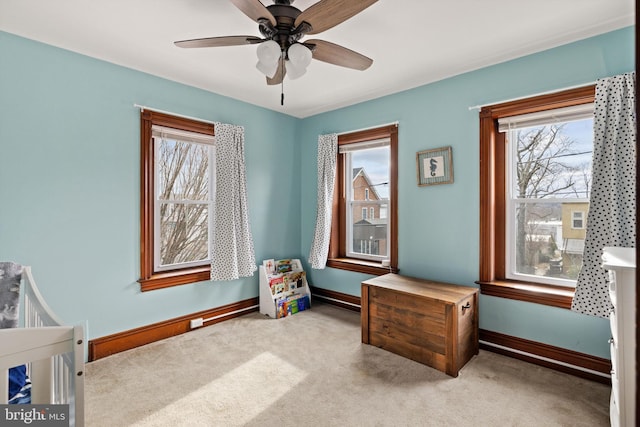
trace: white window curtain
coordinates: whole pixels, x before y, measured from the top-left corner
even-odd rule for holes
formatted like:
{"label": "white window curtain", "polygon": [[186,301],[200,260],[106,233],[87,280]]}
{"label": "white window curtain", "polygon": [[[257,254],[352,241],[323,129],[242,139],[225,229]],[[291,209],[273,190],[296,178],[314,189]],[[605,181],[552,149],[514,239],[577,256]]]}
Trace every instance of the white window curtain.
{"label": "white window curtain", "polygon": [[607,318],[612,309],[607,287],[606,274],[602,267],[602,249],[607,246],[634,247],[636,238],[636,125],[635,72],[625,74],[598,80],[596,87],[596,93],[594,115],[594,140],[592,182],[582,269],[578,277],[575,294],[572,304],[572,310],[582,313]]}
{"label": "white window curtain", "polygon": [[331,229],[333,196],[335,181],[337,158],[338,134],[330,134],[328,135],[320,135],[318,139],[318,165],[317,188],[317,212],[315,232],[310,252],[309,259],[310,264],[313,269],[325,269],[329,247]]}
{"label": "white window curtain", "polygon": [[251,276],[257,269],[247,206],[246,181],[244,147],[244,127],[219,123],[215,123],[216,159],[216,191],[214,227],[212,246],[211,279],[215,281],[230,280]]}

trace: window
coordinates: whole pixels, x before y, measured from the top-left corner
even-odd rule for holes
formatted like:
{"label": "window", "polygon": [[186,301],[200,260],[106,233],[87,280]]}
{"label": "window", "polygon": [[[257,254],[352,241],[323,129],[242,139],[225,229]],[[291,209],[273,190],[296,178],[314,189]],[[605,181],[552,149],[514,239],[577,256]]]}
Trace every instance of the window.
{"label": "window", "polygon": [[210,259],[211,224],[215,189],[215,147],[213,143],[213,137],[159,126],[152,126],[152,134],[154,153],[155,202],[154,207],[154,271],[165,271],[197,265],[205,265]]}
{"label": "window", "polygon": [[593,144],[593,104],[582,104],[576,106],[502,118],[498,120],[500,131],[506,133],[507,154],[506,159],[507,178],[506,253],[506,278],[574,287],[582,261],[582,255],[568,253],[569,239],[584,241],[584,236],[574,236],[569,231],[575,223],[575,217],[563,224],[562,205],[578,203],[588,205],[588,197],[591,180],[591,156]]}
{"label": "window", "polygon": [[338,139],[339,149],[333,211],[333,220],[329,258],[327,266],[372,274],[383,274],[389,272],[389,268],[381,266],[382,260],[389,260],[393,271],[397,269],[397,125],[392,125],[379,128],[340,135]]}
{"label": "window", "polygon": [[387,210],[388,210],[386,206],[381,206],[379,212],[379,218],[384,219],[388,218],[387,217]]}
{"label": "window", "polygon": [[143,291],[205,280],[210,278],[210,248],[213,206],[215,195],[215,153],[213,125],[146,110],[141,113],[141,277],[139,281]]}
{"label": "window", "polygon": [[571,219],[572,223],[571,227],[574,229],[585,229],[584,212],[582,211],[572,211],[572,217]]}
{"label": "window", "polygon": [[582,136],[593,131],[588,118],[596,87],[590,86],[557,93],[484,107],[480,111],[480,259],[479,283],[484,294],[567,308],[571,305],[574,289],[574,282],[581,264],[581,257],[576,256],[585,237],[572,229],[570,211],[587,210],[590,174],[591,140]]}

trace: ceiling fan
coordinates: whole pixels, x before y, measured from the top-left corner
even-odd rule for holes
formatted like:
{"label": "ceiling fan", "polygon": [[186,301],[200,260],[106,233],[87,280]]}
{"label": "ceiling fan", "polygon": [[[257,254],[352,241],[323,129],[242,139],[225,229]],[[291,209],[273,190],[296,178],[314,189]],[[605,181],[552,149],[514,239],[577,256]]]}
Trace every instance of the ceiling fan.
{"label": "ceiling fan", "polygon": [[361,54],[331,42],[315,39],[300,41],[304,36],[321,33],[343,22],[367,8],[378,0],[321,0],[302,11],[291,5],[294,0],[274,0],[274,4],[265,7],[259,0],[230,0],[235,6],[258,24],[262,38],[248,35],[214,37],[177,41],[174,45],[184,48],[216,47],[259,44],[257,52],[259,61],[256,67],[266,76],[267,84],[274,85],[282,83],[286,73],[292,79],[302,76],[312,59],[357,70],[364,70],[370,67],[373,60]]}

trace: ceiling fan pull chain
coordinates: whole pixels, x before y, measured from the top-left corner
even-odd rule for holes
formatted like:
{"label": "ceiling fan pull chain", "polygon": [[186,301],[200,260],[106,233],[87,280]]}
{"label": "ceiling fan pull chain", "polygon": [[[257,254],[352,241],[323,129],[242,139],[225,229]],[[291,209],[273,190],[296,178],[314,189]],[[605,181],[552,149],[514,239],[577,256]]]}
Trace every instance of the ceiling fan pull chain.
{"label": "ceiling fan pull chain", "polygon": [[[284,75],[282,76],[281,85],[281,106],[285,105],[284,104]],[[284,66],[284,52],[281,57],[282,64],[282,68],[281,68],[283,71],[283,74],[285,69]]]}

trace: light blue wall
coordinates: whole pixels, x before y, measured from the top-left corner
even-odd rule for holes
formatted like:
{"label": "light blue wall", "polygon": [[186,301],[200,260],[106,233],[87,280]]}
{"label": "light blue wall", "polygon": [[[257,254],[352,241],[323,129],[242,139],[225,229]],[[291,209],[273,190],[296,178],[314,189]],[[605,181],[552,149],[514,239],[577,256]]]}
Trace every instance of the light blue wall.
{"label": "light blue wall", "polygon": [[257,276],[224,284],[207,282],[142,293],[136,281],[139,277],[139,111],[133,103],[146,105],[180,114],[244,126],[250,216],[257,259],[294,256],[300,252],[299,158],[301,149],[294,137],[298,119],[122,67],[0,32],[0,236],[0,258],[32,266],[34,276],[45,297],[55,311],[67,322],[88,320],[90,339],[258,296]]}
{"label": "light blue wall", "polygon": [[[307,258],[315,220],[316,172],[316,143],[318,134],[352,130],[399,121],[399,268],[405,274],[472,286],[478,275],[478,115],[468,107],[579,85],[634,69],[633,27],[600,36],[343,109],[301,120],[129,69],[0,32],[0,260],[12,260],[32,266],[39,286],[55,311],[67,322],[88,320],[90,339],[257,296],[257,276],[229,283],[200,283],[141,293],[137,281],[139,273],[139,114],[132,104],[136,103],[195,117],[245,126],[249,206],[257,260],[266,258],[296,256]],[[607,358],[608,322],[555,308],[497,298],[481,296],[479,327]],[[416,186],[415,151],[448,145],[453,147],[455,184],[420,188]],[[361,281],[369,276],[332,269],[309,272],[313,285],[359,296]]]}
{"label": "light blue wall", "polygon": [[[634,70],[634,28],[627,28],[465,74],[403,92],[316,116],[303,120],[300,130],[302,183],[302,252],[305,258],[310,248],[315,219],[317,135],[325,133],[349,131],[399,121],[399,267],[402,274],[473,286],[478,277],[479,185],[478,111],[468,107],[512,99],[589,83],[599,78]],[[480,327],[485,329],[608,358],[608,321],[577,314],[567,310],[482,295],[480,301]],[[453,152],[455,182],[451,185],[420,187],[416,185],[416,151],[451,145]],[[353,295],[360,295],[360,282],[369,276],[332,269],[310,271],[312,285]]]}

